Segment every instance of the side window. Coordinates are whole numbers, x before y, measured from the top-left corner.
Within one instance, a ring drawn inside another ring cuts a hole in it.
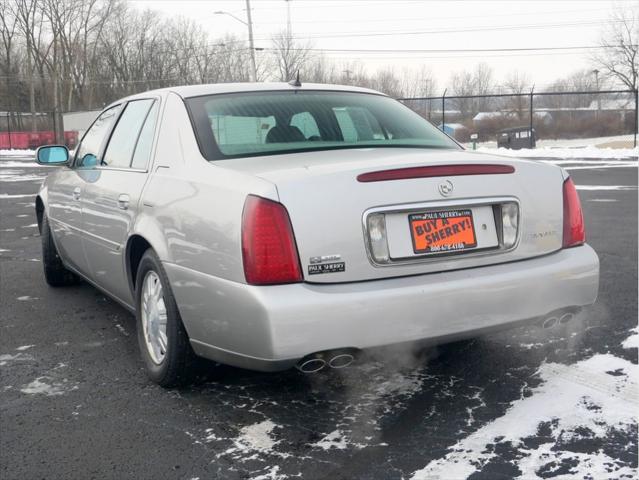
[[[129,168],[130,167],[133,154],[140,131],[153,102],[153,99],[131,101],[127,104],[117,123],[109,141],[102,164],[111,167]]]
[[[76,153],[76,166],[81,167],[94,167],[98,162],[98,158],[102,144],[115,119],[120,108],[119,104],[103,112],[96,120],[85,134]]]
[[[131,167],[135,169],[145,169],[147,165],[151,152],[157,118],[159,107],[159,102],[155,102],[148,114],[139,136],[134,152]]]
[[[301,112],[292,116],[290,123],[290,125],[298,128],[304,135],[306,139],[313,137],[321,137],[317,123],[315,119],[311,113],[307,112]]]

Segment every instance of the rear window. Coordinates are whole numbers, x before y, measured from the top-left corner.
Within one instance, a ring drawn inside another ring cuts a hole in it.
[[[391,147],[398,148],[436,148],[459,149],[457,144],[424,119],[397,101],[380,95],[346,92],[310,91],[288,91],[284,92],[256,92],[214,95],[186,99],[201,149],[207,159],[214,160],[251,156],[268,155],[330,149]]]

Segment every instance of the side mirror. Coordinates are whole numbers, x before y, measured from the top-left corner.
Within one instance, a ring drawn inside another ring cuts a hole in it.
[[[69,162],[69,152],[66,146],[54,145],[45,146],[39,147],[36,152],[36,162],[43,165],[63,165]]]

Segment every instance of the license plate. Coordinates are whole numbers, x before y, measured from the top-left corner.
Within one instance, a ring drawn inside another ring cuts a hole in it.
[[[433,211],[408,215],[414,254],[434,253],[447,253],[463,251],[477,246],[471,209],[457,210]]]

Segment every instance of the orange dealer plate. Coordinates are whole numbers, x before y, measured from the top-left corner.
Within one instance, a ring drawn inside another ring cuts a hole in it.
[[[446,253],[463,251],[477,246],[471,209],[434,211],[408,215],[410,227],[413,249],[416,254],[431,253]]]

